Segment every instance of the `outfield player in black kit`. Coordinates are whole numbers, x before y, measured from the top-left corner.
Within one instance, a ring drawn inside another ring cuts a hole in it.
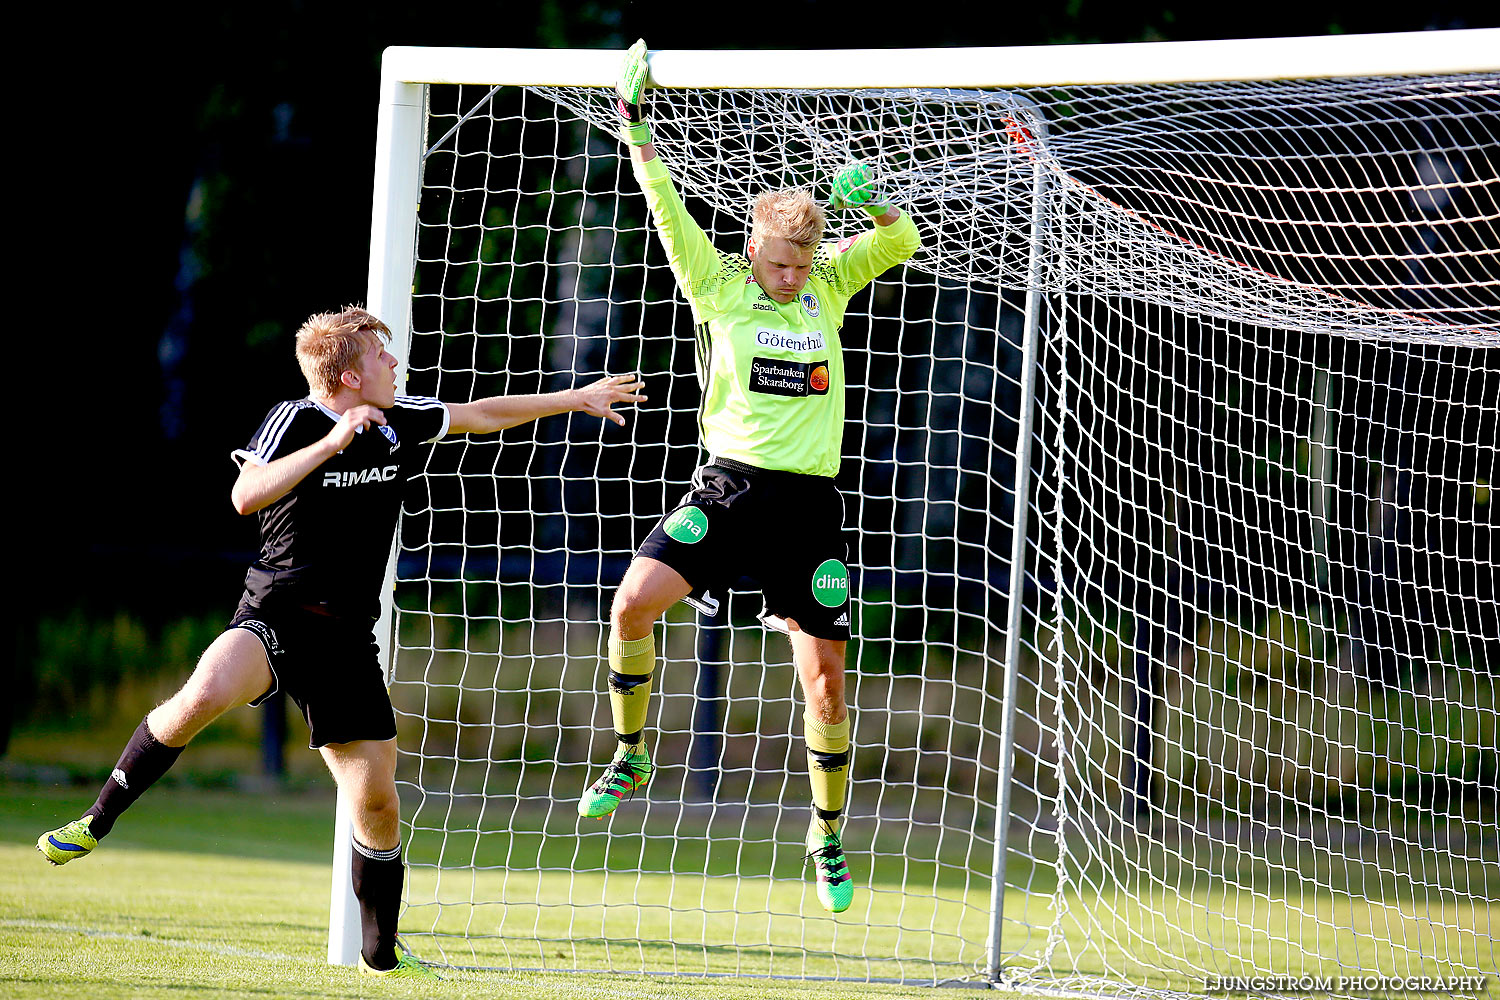
[[[494,432],[552,414],[579,410],[624,425],[613,404],[644,401],[634,376],[609,376],[582,388],[549,394],[485,398],[462,404],[396,394],[395,360],[385,349],[390,330],[363,308],[311,316],[296,334],[296,355],[311,390],[308,398],[276,404],[246,448],[232,453],[241,470],[231,494],[237,512],[258,515],[262,550],[246,576],[245,594],[228,628],[210,645],[182,689],[144,717],[94,804],[81,818],[39,837],[37,848],[57,866],[91,852],[127,807],[170,768],[187,742],[234,705],[257,705],[279,689],[298,703],[310,728],[310,746],[320,751],[353,817],[352,883],[362,918],[361,971],[405,978],[435,978],[435,974],[396,949],[396,922],[404,879],[395,775],[397,729],[372,633],[405,480],[423,465],[431,443],[449,434]]]

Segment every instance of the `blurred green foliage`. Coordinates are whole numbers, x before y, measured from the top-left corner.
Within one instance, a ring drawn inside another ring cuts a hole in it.
[[[19,724],[55,728],[87,728],[107,724],[122,724],[137,719],[171,692],[188,675],[200,654],[224,627],[220,617],[184,617],[153,624],[123,610],[110,616],[96,616],[76,609],[64,616],[37,620],[33,686]]]

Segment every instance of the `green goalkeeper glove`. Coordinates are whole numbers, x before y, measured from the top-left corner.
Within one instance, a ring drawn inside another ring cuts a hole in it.
[[[616,109],[622,120],[621,134],[624,141],[633,146],[644,146],[652,141],[649,125],[644,119],[641,106],[641,98],[649,72],[646,43],[639,39],[627,51],[617,84],[617,100]]]
[[[877,217],[886,213],[890,207],[889,200],[881,196],[877,189],[871,169],[861,162],[856,161],[846,166],[834,177],[830,191],[830,205],[836,209],[860,208],[872,217]]]

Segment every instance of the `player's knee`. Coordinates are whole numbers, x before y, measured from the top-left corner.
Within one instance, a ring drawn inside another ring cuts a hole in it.
[[[653,629],[657,616],[656,610],[640,599],[639,594],[622,586],[615,596],[611,610],[611,624],[615,634],[625,639],[643,639]]]
[[[839,723],[847,717],[847,708],[845,704],[843,685],[825,677],[808,679],[804,686],[804,694],[806,699],[808,712],[821,723],[830,725]]]
[[[194,734],[223,714],[232,704],[222,686],[209,683],[195,676],[173,696],[154,710],[152,726],[154,732],[159,728],[158,738],[164,738],[163,733],[177,734],[181,733]]]
[[[833,724],[840,722],[847,716],[843,665],[841,661],[820,660],[802,671],[802,684],[809,712],[822,723]]]
[[[387,795],[380,795],[366,798],[363,810],[366,817],[371,820],[383,824],[395,825],[399,818],[399,802],[395,793]]]
[[[204,653],[193,673],[179,691],[160,708],[171,714],[175,723],[181,727],[195,730],[205,726],[230,709],[246,703],[267,690],[272,679],[269,669],[258,657],[264,656],[256,640],[244,633],[233,631],[224,634]]]
[[[395,832],[399,824],[399,799],[394,788],[377,788],[365,787],[359,789],[352,802],[357,815],[359,826],[374,833],[389,835]],[[381,846],[372,843],[372,847]]]

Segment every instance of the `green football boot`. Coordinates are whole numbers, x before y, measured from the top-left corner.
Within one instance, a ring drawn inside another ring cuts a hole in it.
[[[83,857],[97,847],[98,841],[89,830],[94,816],[85,816],[62,827],[43,834],[37,841],[37,848],[53,866],[60,866],[74,859]]]
[[[622,800],[647,783],[653,771],[649,753],[633,753],[621,749],[610,763],[602,776],[585,790],[578,804],[578,813],[583,818],[601,819],[611,814]]]
[[[842,913],[850,907],[853,897],[853,885],[839,832],[829,832],[825,829],[810,836],[808,860],[813,866],[816,876],[817,895],[824,908],[833,913]],[[822,845],[811,850],[813,839]]]
[[[364,975],[400,979],[440,981],[441,977],[435,972],[410,955],[403,955],[399,957],[397,965],[389,970],[377,970],[370,967],[361,953],[358,965],[360,973]]]

